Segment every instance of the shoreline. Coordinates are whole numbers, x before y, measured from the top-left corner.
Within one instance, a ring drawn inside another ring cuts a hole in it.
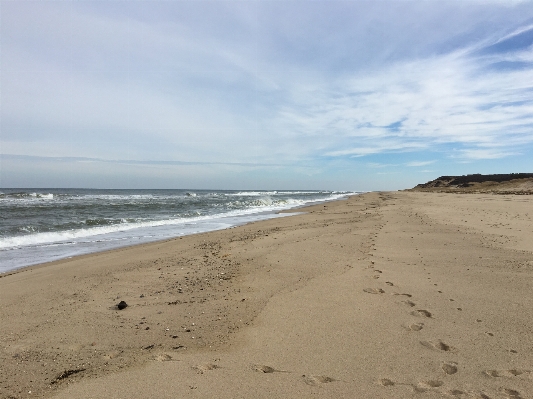
[[[47,266],[64,263],[76,260],[80,260],[85,258],[89,258],[94,255],[110,253],[116,251],[138,247],[149,247],[152,245],[156,245],[175,241],[187,237],[213,233],[219,231],[227,231],[242,226],[250,225],[278,218],[277,216],[271,218],[245,222],[229,227],[217,230],[211,230],[202,232],[187,234],[159,240],[110,248],[99,251],[86,253],[40,263],[20,267],[4,272],[0,272],[0,279],[7,276],[27,271],[33,269],[39,269]],[[291,210],[297,208],[292,208],[287,210],[277,211],[276,214],[281,213],[287,213],[289,214],[280,217],[288,217],[297,215],[306,212],[290,212]],[[335,201],[343,201],[342,200],[332,200]],[[302,208],[308,207],[304,205]]]
[[[59,262],[68,261],[83,257],[87,257],[93,255],[111,252],[139,246],[144,246],[152,244],[164,243],[170,241],[177,240],[183,237],[193,236],[202,234],[206,234],[217,231],[229,230],[233,228],[281,217],[291,216],[289,215],[285,215],[283,216],[275,216],[268,218],[245,222],[220,229],[197,232],[198,233],[190,233],[156,240],[133,244],[126,244],[122,246],[113,247],[92,252],[83,253],[76,255],[69,256],[40,263],[32,264],[11,269],[4,272],[0,272],[0,278],[29,269],[42,267]],[[281,211],[276,212],[275,214],[280,213],[292,213],[287,210],[287,212]],[[298,212],[293,213],[298,215]]]
[[[531,200],[525,197],[399,192],[379,192],[305,207],[306,213],[247,224],[238,227],[61,260],[24,269],[0,279],[0,319],[10,321],[0,329],[0,397],[29,398],[154,397],[165,398],[188,397],[246,398],[251,396],[296,398],[317,395],[325,398],[354,397],[408,398],[421,393],[430,398],[448,395],[463,397],[527,397],[533,390],[532,354],[528,347],[533,329],[531,286],[533,282],[533,254],[529,245],[532,228]],[[129,306],[122,311],[115,307],[123,299]]]
[[[109,242],[99,248],[80,248],[75,251],[70,252],[66,251],[60,255],[50,254],[51,259],[47,261],[34,263],[28,263],[21,266],[15,266],[5,271],[0,271],[0,277],[10,274],[18,270],[49,263],[65,259],[71,259],[80,256],[93,254],[110,251],[118,249],[170,240],[185,236],[206,233],[213,231],[229,229],[239,226],[260,221],[287,216],[287,214],[298,213],[298,209],[303,208],[317,204],[340,200],[344,200],[352,195],[347,195],[344,197],[327,200],[323,200],[308,204],[300,205],[285,209],[277,210],[263,211],[259,210],[255,213],[239,215],[240,216],[226,215],[221,215],[205,221],[207,223],[219,223],[227,224],[229,227],[221,227],[209,226],[199,227],[200,231],[190,231],[184,230],[175,235],[168,237],[158,237],[154,239],[145,238],[139,242],[131,242],[123,244]],[[23,248],[12,248],[16,251],[32,250],[31,246]],[[139,231],[147,228],[141,227],[130,231]],[[152,229],[158,229],[158,227],[152,227]],[[15,265],[21,262],[15,261]],[[28,260],[27,262],[33,262]]]

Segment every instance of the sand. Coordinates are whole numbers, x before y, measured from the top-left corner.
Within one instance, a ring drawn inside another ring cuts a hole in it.
[[[306,213],[219,231],[64,260],[5,275],[0,280],[0,398],[412,398],[533,398],[533,196],[385,192],[362,195],[305,209]],[[122,300],[129,306],[121,311],[115,306]]]

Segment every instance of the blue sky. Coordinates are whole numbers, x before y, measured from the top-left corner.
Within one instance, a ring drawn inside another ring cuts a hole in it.
[[[0,1],[1,34],[0,187],[181,188],[387,190],[407,188],[444,174],[533,172],[533,1],[66,1]]]

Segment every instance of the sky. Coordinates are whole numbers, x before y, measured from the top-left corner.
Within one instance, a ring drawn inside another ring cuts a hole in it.
[[[0,0],[0,187],[157,188],[226,189],[314,189],[360,191],[404,189],[446,175],[533,172],[533,1],[303,1],[156,1],[14,1]]]

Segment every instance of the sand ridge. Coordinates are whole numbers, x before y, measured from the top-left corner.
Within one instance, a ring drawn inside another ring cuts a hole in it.
[[[409,191],[452,193],[467,194],[478,193],[485,193],[505,195],[511,194],[514,195],[529,195],[533,194],[533,173],[514,173],[512,174],[494,174],[490,175],[474,174],[458,176],[442,176],[427,183],[419,184]]]
[[[2,327],[0,397],[90,398],[94,397],[137,398],[215,397],[220,398],[278,397],[481,398],[529,398],[533,391],[531,339],[533,328],[531,288],[533,268],[533,254],[526,244],[533,225],[528,214],[532,202],[516,202],[527,197],[441,195],[430,193],[395,192],[373,193],[309,208],[307,214],[257,223],[223,231],[78,258],[20,272],[0,279],[1,319],[11,321]],[[487,216],[507,224],[506,231],[487,232]],[[121,312],[113,307],[122,299],[130,305]],[[503,210],[513,210],[513,219]]]

